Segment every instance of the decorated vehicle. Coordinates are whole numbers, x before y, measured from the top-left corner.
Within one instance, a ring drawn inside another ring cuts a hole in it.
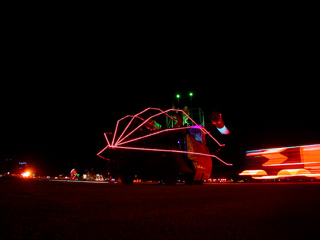
[[[200,184],[210,177],[212,169],[212,161],[219,161],[226,165],[232,165],[224,161],[214,154],[225,146],[217,141],[206,128],[203,111],[199,108],[195,109],[190,109],[186,107],[183,109],[169,109],[164,111],[158,108],[148,108],[134,115],[129,115],[122,118],[117,121],[115,129],[113,133],[104,133],[107,144],[97,155],[102,158],[107,160],[109,165],[112,176],[120,178],[123,184],[132,184],[135,177],[145,181],[150,180],[161,181],[171,185],[176,183],[177,179],[188,184]],[[211,121],[210,126],[216,126],[219,131],[223,134],[228,134],[229,132],[224,123],[221,114],[214,111],[211,115]],[[209,141],[211,149],[207,148]]]

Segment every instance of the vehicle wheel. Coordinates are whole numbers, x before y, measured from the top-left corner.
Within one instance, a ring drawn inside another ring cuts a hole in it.
[[[132,184],[134,179],[133,176],[126,174],[125,175],[121,175],[120,179],[121,179],[122,184],[128,185]]]
[[[199,181],[194,181],[194,184],[197,185],[202,185],[203,183],[201,180]]]
[[[165,184],[168,185],[176,185],[176,178],[174,177],[168,177],[164,179]]]
[[[188,185],[193,185],[193,182],[194,174],[186,174],[185,178],[184,179],[185,183]]]
[[[193,182],[193,177],[189,177],[185,178],[185,183],[188,185],[193,185],[194,181]]]

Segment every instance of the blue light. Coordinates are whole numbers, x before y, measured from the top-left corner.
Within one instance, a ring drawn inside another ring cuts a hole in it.
[[[222,128],[216,128],[218,129],[220,133],[225,135],[229,134],[229,130],[225,127],[227,126],[223,126]]]

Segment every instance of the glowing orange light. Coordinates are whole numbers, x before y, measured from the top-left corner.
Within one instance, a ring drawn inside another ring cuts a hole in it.
[[[23,178],[24,177],[29,177],[31,175],[29,171],[25,172],[21,174]]]
[[[283,151],[287,148],[280,148],[278,149],[273,149],[267,150],[262,153],[262,157],[263,156],[269,159],[266,163],[262,164],[265,166],[273,164],[280,164],[287,160],[289,158],[279,153]]]
[[[258,176],[267,175],[267,173],[263,170],[245,170],[241,173],[240,174],[240,175],[245,176]]]
[[[256,172],[257,173],[263,170],[245,170],[238,175],[246,176],[244,175],[251,176],[256,179],[272,179],[288,177],[312,177],[320,179],[320,144],[310,145],[293,147],[279,148],[260,150],[249,151],[246,155],[248,158],[253,157],[263,157],[267,159],[267,161],[263,163],[263,159],[257,158],[255,166],[260,162],[261,166],[267,173],[269,169],[272,172],[277,175],[269,175],[257,176]]]

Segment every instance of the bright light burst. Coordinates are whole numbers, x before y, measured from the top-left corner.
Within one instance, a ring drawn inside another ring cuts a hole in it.
[[[31,175],[29,171],[25,172],[20,175],[23,177],[29,177]]]

